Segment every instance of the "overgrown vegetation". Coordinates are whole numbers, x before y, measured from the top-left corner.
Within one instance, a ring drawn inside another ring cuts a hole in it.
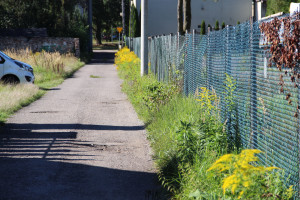
[[[267,10],[266,14],[267,16],[270,15],[280,12],[289,13],[289,11],[290,3],[293,2],[300,3],[300,0],[268,0],[267,3]]]
[[[88,41],[88,31],[87,10],[87,6],[86,1],[80,0],[53,0],[49,1],[31,0],[0,0],[0,14],[1,18],[0,23],[0,28],[5,29],[33,28],[47,28],[47,32],[49,36],[54,37],[69,37],[80,38],[80,43],[81,55],[86,54]]]
[[[62,55],[57,52],[49,53],[44,51],[35,53],[32,53],[29,49],[25,50],[13,51],[14,50],[5,51],[6,54],[13,58],[29,64],[33,66],[34,70],[35,78],[35,84],[22,84],[13,86],[11,85],[0,85],[0,123],[4,123],[8,117],[16,111],[25,106],[29,104],[35,100],[41,97],[45,92],[51,88],[56,86],[63,82],[64,79],[70,76],[85,63],[82,62],[71,54],[66,54]]]
[[[172,199],[201,199],[205,200],[234,199],[290,199],[294,192],[292,187],[286,188],[283,179],[283,171],[273,166],[267,167],[259,165],[259,159],[254,155],[261,152],[257,150],[240,150],[226,133],[227,122],[221,123],[218,105],[220,100],[214,91],[204,87],[199,90],[197,96],[181,96],[181,84],[158,82],[153,74],[140,77],[140,62],[136,55],[127,48],[124,48],[116,54],[115,62],[120,75],[124,79],[123,89],[128,95],[136,110],[147,126],[148,137],[154,151],[154,157],[158,171],[158,175],[162,184],[172,195]],[[227,96],[226,101],[229,118],[235,107],[233,91],[235,90],[235,81],[227,74],[225,92]]]

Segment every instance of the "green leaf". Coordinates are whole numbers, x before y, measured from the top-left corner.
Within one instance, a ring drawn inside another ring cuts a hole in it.
[[[189,197],[192,197],[197,198],[201,196],[201,194],[199,190],[197,190],[189,194]]]

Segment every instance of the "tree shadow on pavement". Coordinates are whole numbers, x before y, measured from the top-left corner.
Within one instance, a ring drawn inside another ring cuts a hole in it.
[[[127,171],[115,169],[63,162],[51,161],[43,159],[6,158],[1,157],[0,160],[0,171],[1,175],[0,184],[0,199],[29,199],[33,200],[48,199],[93,200],[140,200],[146,199],[147,200],[160,199],[159,195],[159,191],[157,187],[149,187],[149,183],[153,182],[156,177],[154,173]]]
[[[63,129],[108,130],[141,130],[140,126],[134,127],[85,125],[63,124],[6,124],[5,127],[0,127],[0,171],[1,175],[0,182],[0,199],[29,199],[34,200],[47,199],[94,200],[150,200],[163,199],[161,195],[161,188],[157,182],[157,175],[154,173],[131,171],[95,166],[90,165],[95,157],[94,151],[102,151],[101,147],[97,147],[91,146],[91,152],[81,147],[85,145],[90,145],[90,141],[77,140],[77,131],[59,131]],[[42,132],[42,129],[48,129],[47,132]],[[99,155],[96,159],[102,159]]]
[[[8,123],[4,125],[6,126],[0,127],[0,135],[5,132],[10,132],[14,131],[14,132],[18,131],[18,130],[23,132],[26,131],[48,129],[60,129],[64,130],[66,129],[87,130],[113,130],[134,131],[143,130],[146,128],[142,125],[134,126],[124,126],[104,125],[83,124],[20,124]]]
[[[116,51],[100,51],[94,50],[93,53],[93,57],[89,64],[104,64],[102,63],[109,64],[113,64],[114,62],[115,55]]]

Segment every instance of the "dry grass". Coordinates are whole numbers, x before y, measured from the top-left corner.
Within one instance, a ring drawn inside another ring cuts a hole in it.
[[[31,65],[35,68],[43,68],[50,71],[61,74],[70,72],[72,69],[72,65],[77,62],[79,60],[70,53],[66,54],[61,54],[58,52],[47,52],[45,51],[33,53],[30,49],[25,49],[23,50],[8,50],[4,51],[7,55],[17,60],[27,63]]]
[[[28,99],[33,98],[37,93],[39,89],[38,86],[31,84],[21,84],[13,86],[9,85],[1,85],[0,83],[0,112],[7,111],[18,106]]]

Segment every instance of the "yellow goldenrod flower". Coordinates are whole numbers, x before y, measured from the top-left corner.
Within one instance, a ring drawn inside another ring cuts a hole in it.
[[[239,194],[238,199],[242,199],[241,198],[244,193],[244,191],[241,191]]]
[[[220,157],[207,171],[215,170],[219,172],[222,172],[225,176],[222,187],[225,196],[227,190],[229,190],[233,196],[238,190],[238,199],[241,199],[250,187],[254,185],[256,180],[253,176],[260,176],[264,175],[267,171],[271,171],[275,169],[280,169],[276,167],[253,166],[254,163],[260,159],[255,155],[262,152],[256,149],[244,149],[241,153],[237,155],[231,154],[227,154]],[[203,91],[207,91],[204,88]]]

